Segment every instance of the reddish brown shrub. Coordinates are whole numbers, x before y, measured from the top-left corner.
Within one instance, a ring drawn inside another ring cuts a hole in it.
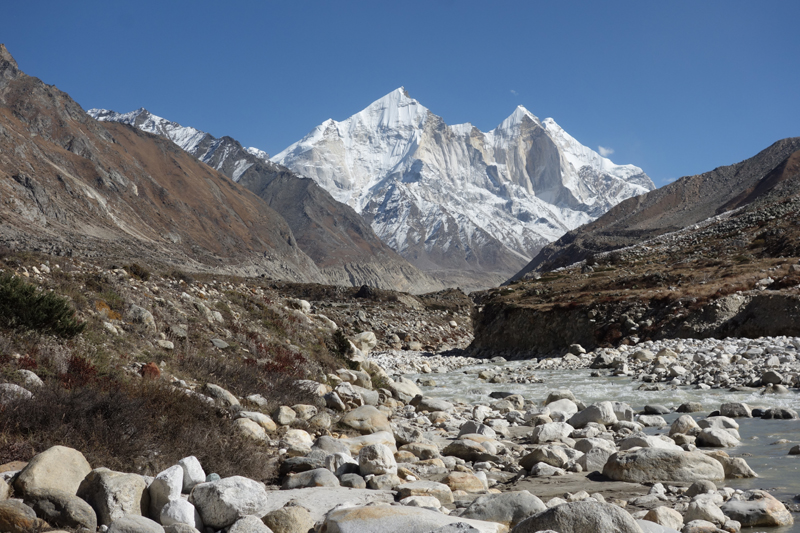
[[[153,362],[149,362],[142,367],[139,372],[142,377],[146,379],[156,380],[160,378],[161,374],[160,368]]]

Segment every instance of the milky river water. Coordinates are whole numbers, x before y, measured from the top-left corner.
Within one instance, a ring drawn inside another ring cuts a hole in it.
[[[478,370],[504,368],[518,371],[519,376],[530,375],[531,371],[526,369],[529,361],[513,361],[504,363],[488,363],[464,368],[446,373],[408,375],[413,379],[434,379],[436,386],[421,386],[425,395],[463,402],[472,405],[489,403],[496,400],[489,397],[490,392],[499,391],[517,393],[541,405],[550,391],[557,389],[570,389],[576,397],[587,405],[597,401],[609,400],[626,402],[638,413],[648,404],[659,404],[674,409],[684,402],[695,401],[702,403],[704,411],[690,414],[697,420],[706,416],[725,402],[745,402],[751,407],[785,407],[800,412],[800,395],[794,390],[784,395],[762,395],[757,392],[732,392],[725,389],[700,390],[690,387],[680,387],[674,390],[654,391],[650,392],[635,390],[642,383],[627,377],[590,377],[590,369],[568,370],[535,370],[534,375],[544,381],[536,384],[490,383],[478,378]],[[722,449],[732,456],[742,456],[759,477],[753,479],[727,480],[725,485],[740,489],[765,489],[782,501],[800,502],[792,499],[796,496],[800,497],[800,456],[788,456],[789,449],[800,442],[800,420],[769,420],[736,418],[742,440],[738,447]],[[794,513],[796,525],[784,528],[768,528],[770,532],[800,532],[800,514]],[[662,429],[648,428],[647,434],[668,434],[668,426]],[[681,414],[673,412],[663,416],[669,425]],[[787,439],[788,443],[776,444],[780,439]],[[766,530],[764,527],[742,531]]]

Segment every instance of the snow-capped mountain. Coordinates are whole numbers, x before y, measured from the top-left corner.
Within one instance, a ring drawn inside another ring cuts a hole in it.
[[[551,119],[541,120],[520,106],[494,130],[484,133],[470,124],[450,126],[399,88],[344,121],[326,120],[298,142],[274,156],[272,160],[316,181],[338,200],[348,204],[368,220],[380,238],[418,267],[448,278],[452,274],[486,280],[486,276],[506,277],[518,271],[545,245],[569,231],[596,218],[621,201],[656,188],[641,168],[630,165],[617,165],[576,141]]]
[[[167,138],[201,161],[226,174],[234,181],[238,182],[242,175],[253,163],[246,154],[249,154],[265,161],[269,161],[269,155],[265,152],[256,148],[243,148],[240,144],[229,137],[216,138],[207,133],[192,127],[184,126],[161,117],[151,114],[147,109],[142,108],[126,113],[118,113],[110,110],[93,108],[86,112],[97,120],[123,123],[133,126],[140,130]],[[230,167],[230,172],[225,172],[225,167]]]
[[[123,123],[147,132],[170,139],[184,150],[260,197],[288,223],[299,248],[312,259],[327,283],[341,285],[365,285],[417,293],[428,292],[444,288],[442,282],[418,270],[379,239],[365,221],[353,209],[334,200],[331,195],[312,180],[300,177],[285,167],[270,161],[267,153],[256,148],[245,148],[232,137],[216,138],[205,132],[158,117],[143,108],[124,114],[101,109],[90,109],[87,114],[100,121]]]

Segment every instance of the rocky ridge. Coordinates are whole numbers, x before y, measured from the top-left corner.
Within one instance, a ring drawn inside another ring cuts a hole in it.
[[[171,140],[182,149],[257,195],[281,215],[290,227],[299,248],[313,260],[329,284],[359,286],[364,284],[381,288],[416,293],[430,292],[444,287],[442,283],[420,272],[383,243],[353,209],[334,200],[331,195],[312,180],[298,176],[285,167],[269,161],[267,154],[252,148],[245,148],[232,137],[215,138],[211,134],[158,117],[143,108],[132,112],[122,114],[103,109],[89,109],[88,114],[98,121],[121,123]]]
[[[4,45],[0,49],[0,190],[4,199],[0,242],[7,248],[66,256],[105,257],[111,260],[137,260],[154,264],[171,264],[187,270],[212,271],[310,281],[326,280],[312,260],[298,247],[291,230],[283,218],[260,199],[168,142],[118,124],[102,124],[91,119],[70,96],[20,71]]]

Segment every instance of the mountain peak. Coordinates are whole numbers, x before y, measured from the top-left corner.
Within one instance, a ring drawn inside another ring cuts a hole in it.
[[[20,73],[17,63],[4,44],[0,43],[0,78],[8,80],[14,79],[18,77]]]

